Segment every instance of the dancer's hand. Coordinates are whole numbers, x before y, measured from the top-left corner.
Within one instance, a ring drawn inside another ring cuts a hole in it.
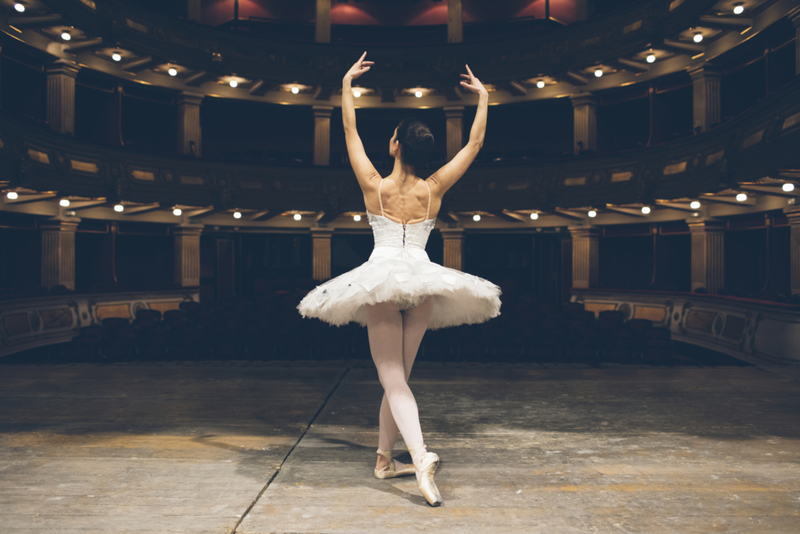
[[[369,61],[365,61],[364,59],[367,53],[366,50],[358,61],[354,64],[344,76],[344,80],[353,80],[357,78],[369,70],[374,63],[375,62]]]
[[[461,80],[461,85],[465,88],[470,90],[471,92],[479,94],[484,94],[488,95],[487,91],[483,85],[477,77],[476,78],[467,64],[466,69],[469,74],[460,74],[466,80]]]

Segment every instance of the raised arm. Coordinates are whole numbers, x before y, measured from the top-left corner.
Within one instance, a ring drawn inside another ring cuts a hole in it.
[[[375,178],[380,179],[380,176],[366,155],[362,142],[357,132],[354,99],[352,88],[352,81],[369,70],[373,62],[365,61],[366,51],[345,75],[343,79],[342,104],[342,113],[346,144],[351,165],[362,190],[367,189],[371,181]]]
[[[474,75],[468,66],[466,66],[468,74],[460,75],[465,79],[460,82],[463,87],[479,95],[479,101],[475,117],[467,144],[459,151],[453,159],[428,178],[429,182],[433,185],[433,189],[440,197],[462,177],[477,156],[483,144],[487,121],[488,99],[488,93],[481,82]]]

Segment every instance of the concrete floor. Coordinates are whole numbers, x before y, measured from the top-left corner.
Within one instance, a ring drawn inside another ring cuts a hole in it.
[[[415,369],[412,379],[427,443],[443,460],[436,478],[445,502],[440,508],[427,507],[412,478],[379,481],[373,478],[380,388],[373,368],[314,363],[233,363],[150,365],[0,365],[0,531],[32,533],[342,533],[391,532],[572,533],[601,532],[682,533],[734,532],[798,533],[800,525],[800,370],[791,368],[724,367],[706,368],[601,368],[434,364]],[[395,451],[403,460],[402,442]]]

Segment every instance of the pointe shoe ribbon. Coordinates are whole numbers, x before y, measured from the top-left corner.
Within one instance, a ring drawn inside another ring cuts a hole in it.
[[[443,501],[440,493],[434,481],[434,474],[438,467],[440,460],[437,453],[427,452],[424,445],[417,447],[409,447],[416,470],[416,475],[420,492],[426,500],[430,506],[439,506]]]
[[[386,479],[404,476],[409,476],[415,474],[417,469],[412,465],[407,465],[402,469],[398,471],[396,469],[396,464],[390,452],[379,450],[378,448],[377,453],[387,459],[388,465],[380,470],[376,469],[374,471],[375,478],[382,479]]]

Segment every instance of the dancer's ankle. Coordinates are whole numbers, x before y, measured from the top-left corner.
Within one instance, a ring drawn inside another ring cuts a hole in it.
[[[419,461],[427,452],[426,445],[423,443],[414,444],[408,445],[408,450],[411,455],[413,464],[418,465]]]

